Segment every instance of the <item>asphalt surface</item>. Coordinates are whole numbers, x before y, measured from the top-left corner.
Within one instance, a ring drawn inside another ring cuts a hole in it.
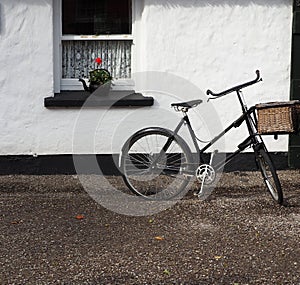
[[[170,208],[156,214],[138,217],[122,215],[107,209],[91,198],[83,188],[77,176],[0,176],[0,284],[236,284],[300,284],[300,171],[279,171],[285,197],[285,206],[277,206],[266,191],[257,172],[246,172],[225,174],[210,199],[200,202],[194,195],[189,195]],[[121,190],[126,191],[120,179],[112,177],[106,177],[109,181]]]

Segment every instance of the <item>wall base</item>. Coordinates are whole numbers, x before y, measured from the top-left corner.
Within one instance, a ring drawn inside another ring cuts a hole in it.
[[[73,162],[73,158],[71,154],[67,154],[65,155],[44,155],[35,157],[26,155],[10,156],[0,156],[0,175],[10,175],[14,174],[33,175],[71,174],[69,175],[77,174]],[[256,171],[257,167],[255,162],[253,153],[242,153],[229,163],[225,168],[225,172],[240,171]],[[97,155],[97,160],[101,168],[104,175],[120,175],[115,162],[118,162],[118,155]],[[288,157],[287,153],[271,153],[272,158],[278,170],[288,169]],[[79,155],[80,159],[87,165],[85,173],[79,173],[82,174],[92,174],[92,171],[88,165],[90,155]]]

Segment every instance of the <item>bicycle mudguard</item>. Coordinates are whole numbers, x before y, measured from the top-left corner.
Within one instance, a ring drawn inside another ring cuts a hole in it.
[[[142,129],[133,134],[132,137],[138,135],[151,131],[157,131],[166,132],[170,134],[170,135],[174,135],[174,132],[172,130],[160,127],[149,127]]]
[[[174,136],[174,132],[168,129],[160,127],[149,127],[139,130],[129,137],[125,143],[124,144],[121,150],[124,151],[124,149],[128,144],[133,139],[137,136],[143,135],[145,133],[153,131],[167,132],[169,135]]]
[[[149,132],[160,132],[168,134],[170,137],[174,137],[178,142],[182,144],[186,147],[190,154],[192,153],[189,146],[183,138],[177,134],[175,134],[172,130],[160,127],[147,127],[136,132],[131,136],[130,136],[124,144],[121,150],[122,153],[128,146],[132,140],[139,136],[143,136],[145,134]]]

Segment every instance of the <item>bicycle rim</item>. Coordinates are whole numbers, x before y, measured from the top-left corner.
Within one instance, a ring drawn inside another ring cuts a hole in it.
[[[188,169],[191,162],[191,154],[189,149],[180,137],[173,137],[170,133],[156,130],[147,132],[133,137],[125,146],[122,154],[121,165],[124,180],[126,184],[132,192],[147,199],[156,200],[168,200],[175,197],[183,191],[190,181],[190,176],[186,175]],[[163,150],[167,143],[169,144],[167,149]]]
[[[283,195],[281,185],[274,165],[269,155],[264,149],[260,149],[257,154],[257,161],[264,180],[266,186],[273,199],[279,204],[283,204]]]

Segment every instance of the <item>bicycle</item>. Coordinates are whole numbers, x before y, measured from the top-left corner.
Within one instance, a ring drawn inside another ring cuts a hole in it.
[[[248,148],[253,148],[256,163],[262,175],[265,184],[273,199],[279,204],[283,204],[283,195],[281,185],[276,170],[269,153],[261,136],[258,132],[257,127],[258,122],[255,105],[248,109],[241,90],[247,87],[262,81],[259,70],[257,70],[255,79],[233,87],[219,93],[215,93],[210,90],[206,92],[210,99],[216,99],[235,92],[242,109],[242,115],[202,148],[199,147],[195,133],[192,128],[188,115],[188,111],[202,103],[201,99],[184,102],[170,104],[177,111],[181,111],[183,116],[174,131],[159,127],[150,127],[142,129],[133,134],[125,143],[122,149],[120,159],[120,168],[124,182],[133,193],[147,199],[153,200],[174,198],[182,192],[190,182],[192,178],[196,178],[200,181],[201,186],[197,194],[200,197],[203,193],[203,186],[212,184],[216,178],[216,173],[237,155]],[[209,162],[205,162],[204,153],[231,129],[240,127],[245,121],[249,135],[246,139],[237,146],[237,150],[215,165],[212,165],[212,161],[213,153]],[[190,135],[194,146],[196,150],[196,157],[200,163],[195,163],[195,157],[186,141],[177,134],[183,125],[187,126]]]

